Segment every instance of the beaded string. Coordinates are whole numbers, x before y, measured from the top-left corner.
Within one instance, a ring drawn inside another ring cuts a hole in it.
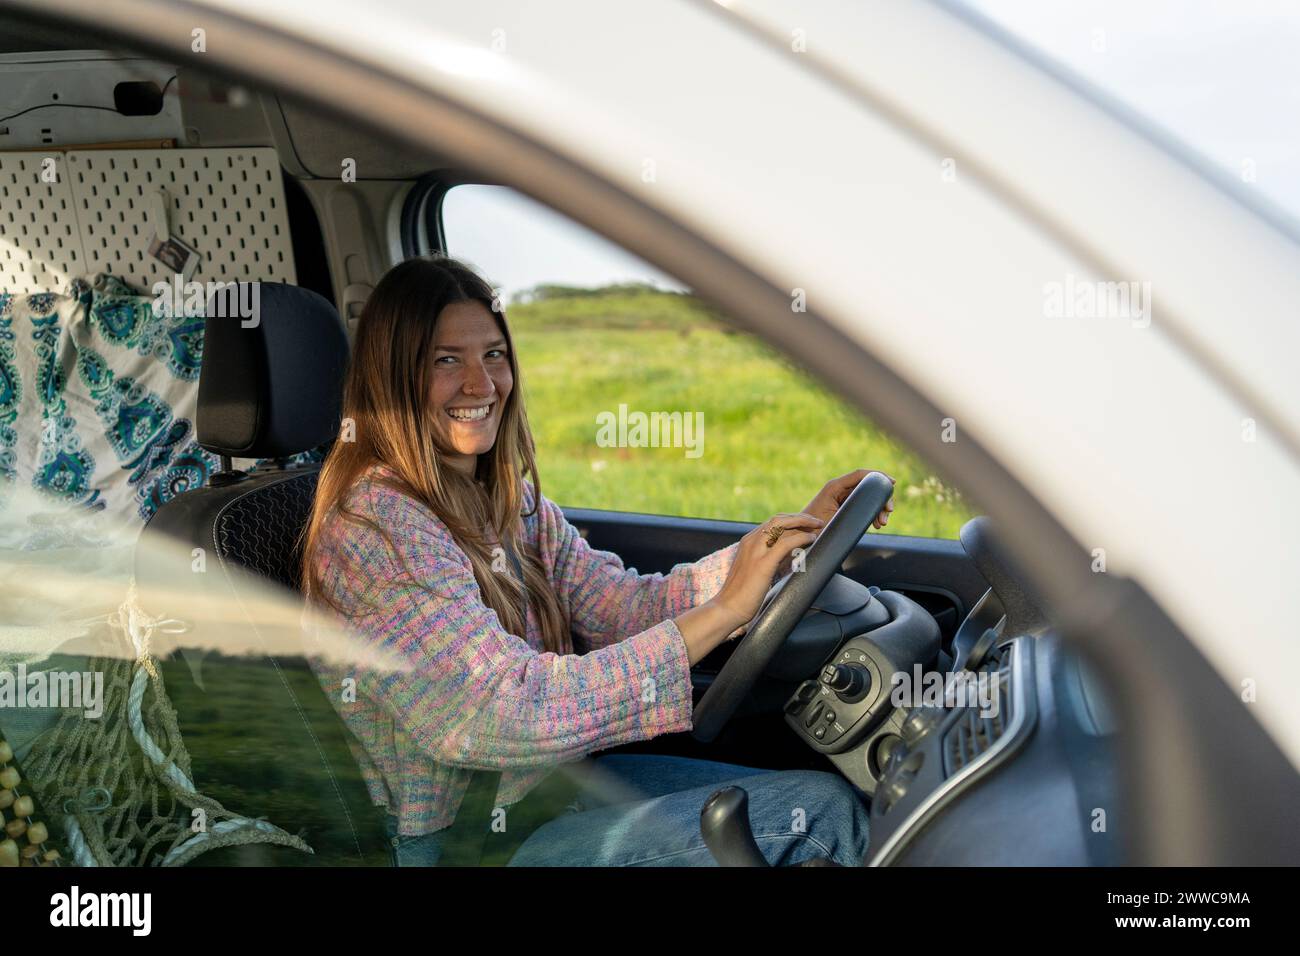
[[[57,866],[61,858],[58,850],[49,845],[49,831],[45,823],[35,818],[37,812],[33,796],[18,789],[23,782],[12,748],[4,738],[0,735],[0,820],[3,824],[5,838],[0,842],[0,867],[35,866]]]

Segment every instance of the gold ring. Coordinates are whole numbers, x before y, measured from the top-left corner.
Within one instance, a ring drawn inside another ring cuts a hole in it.
[[[782,534],[788,529],[779,525],[773,525],[767,529],[767,536],[766,547],[770,548],[774,546]]]

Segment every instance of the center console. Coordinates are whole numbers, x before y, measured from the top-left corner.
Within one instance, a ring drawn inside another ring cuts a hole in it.
[[[853,784],[871,798],[871,866],[891,863],[943,808],[1017,751],[1030,734],[1036,722],[1032,638],[1000,639],[1000,608],[971,617],[980,626],[953,643],[959,665],[950,671],[935,671],[939,638],[932,617],[903,595],[872,589],[872,596],[889,610],[888,623],[847,639],[812,677],[800,684],[785,705],[785,722],[813,749],[826,755]]]
[[[902,720],[898,742],[891,747],[871,806],[872,853],[868,865],[877,866],[891,864],[936,815],[965,791],[1010,758],[1029,737],[1037,719],[1032,638],[1020,637],[997,646],[977,672],[966,671],[968,681],[983,683],[988,690],[962,696],[960,690],[943,703],[912,708]]]

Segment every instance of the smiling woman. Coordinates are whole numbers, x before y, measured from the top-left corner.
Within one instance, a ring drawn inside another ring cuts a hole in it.
[[[342,413],[354,441],[338,441],[322,470],[312,521],[307,530],[305,552],[308,559],[315,553],[325,516],[338,507],[346,513],[343,499],[370,466],[385,464],[448,526],[482,583],[484,601],[513,633],[523,633],[519,587],[494,571],[495,546],[515,546],[525,475],[537,470],[525,410],[513,386],[520,374],[503,314],[492,312],[493,290],[473,271],[452,259],[416,258],[392,268],[369,298],[356,334]],[[557,652],[570,649],[560,610],[540,566],[524,556],[522,580],[538,610],[547,649]],[[309,559],[304,563],[305,585],[313,594],[322,594]]]
[[[479,455],[488,453],[494,444],[500,419],[499,412],[513,390],[514,379],[507,342],[491,312],[478,300],[447,304],[439,317],[435,332],[433,370],[433,406],[446,420],[447,440],[453,451],[446,455],[448,463],[473,478]]]
[[[807,547],[865,471],[829,483],[804,513],[778,515],[734,544],[665,574],[638,575],[612,553],[593,550],[541,490],[508,325],[484,280],[453,259],[412,258],[391,270],[370,296],[358,326],[342,409],[348,441],[337,441],[323,467],[304,549],[304,591],[338,613],[366,644],[397,649],[404,661],[396,674],[373,673],[353,662],[313,662],[326,689],[354,681],[356,694],[335,704],[362,744],[361,766],[374,803],[387,808],[395,863],[436,864],[468,825],[483,840],[483,786],[513,814],[503,855],[532,864],[699,864],[713,861],[698,827],[699,808],[715,786],[745,776],[755,828],[772,863],[824,858],[855,865],[866,851],[866,806],[841,776],[814,771],[767,773],[744,766],[666,756],[620,755],[561,772],[582,811],[572,821],[537,812],[535,795],[560,766],[599,750],[692,727],[691,667],[746,624],[795,549]],[[643,798],[621,811],[610,808],[610,778]],[[809,824],[792,830],[787,819],[795,791]],[[654,825],[629,825],[651,808]]]

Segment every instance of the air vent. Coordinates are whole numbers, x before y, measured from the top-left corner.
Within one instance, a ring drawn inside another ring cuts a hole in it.
[[[986,713],[986,709],[979,706],[966,706],[962,715],[944,736],[944,759],[946,776],[951,776],[990,749],[1005,732],[1012,719],[1010,685],[1010,655],[1000,648],[990,654],[980,672],[979,680],[988,682],[987,691],[981,689],[981,693],[996,693],[997,705],[993,713]]]

